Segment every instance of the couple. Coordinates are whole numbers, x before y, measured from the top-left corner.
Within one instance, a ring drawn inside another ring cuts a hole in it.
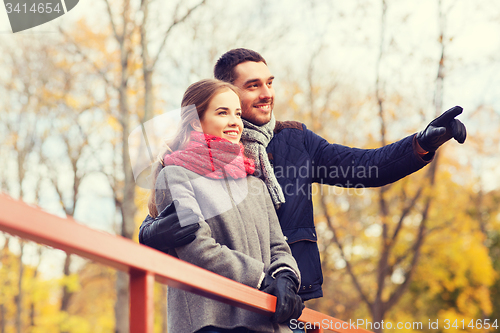
[[[240,140],[243,130],[242,114],[238,88],[227,82],[209,79],[192,84],[185,93],[182,101],[181,122],[180,129],[169,147],[172,151],[160,155],[160,160],[154,167],[154,187],[151,194],[150,215],[155,216],[173,202],[183,225],[199,224],[195,240],[187,245],[175,248],[170,254],[218,274],[277,296],[277,310],[271,321],[268,317],[222,303],[178,289],[170,288],[168,294],[168,318],[169,332],[226,332],[220,329],[232,329],[228,332],[247,332],[247,330],[263,332],[287,331],[285,325],[280,328],[278,324],[300,316],[304,304],[298,294],[300,275],[297,265],[285,240],[269,193],[263,181],[253,176],[255,169],[254,160],[246,157]],[[190,211],[184,220],[181,212]]]
[[[150,214],[141,227],[139,239],[142,243],[163,251],[174,251],[179,257],[193,255],[185,260],[199,261],[201,266],[249,285],[260,288],[278,297],[277,315],[273,318],[276,323],[297,316],[302,307],[293,295],[298,285],[302,300],[321,297],[322,276],[314,226],[311,196],[299,190],[314,182],[333,185],[381,186],[395,181],[422,168],[431,161],[437,148],[452,137],[462,143],[466,137],[465,126],[455,118],[463,109],[455,106],[433,121],[421,132],[379,149],[368,150],[352,148],[329,143],[298,122],[275,122],[272,113],[274,101],[273,78],[265,61],[258,53],[245,49],[236,49],[228,52],[219,59],[214,70],[216,78],[238,86],[241,100],[241,116],[245,125],[242,138],[245,148],[245,154],[229,146],[228,141],[239,139],[238,124],[227,124],[212,133],[213,137],[203,135],[199,130],[218,129],[207,123],[203,126],[204,116],[200,115],[200,123],[185,119],[184,124],[188,130],[173,152],[161,157],[166,169],[177,169],[170,180],[170,173],[162,170],[158,177],[155,201],[150,206]],[[268,319],[266,328],[252,326],[262,321],[252,319],[250,324],[243,323],[244,319],[233,313],[234,309],[210,314],[190,293],[173,300],[172,288],[169,297],[169,331],[194,332],[208,325],[230,329],[240,327],[260,331],[272,331],[276,329]],[[219,192],[227,197],[231,190],[237,189],[242,180],[253,186],[263,183],[250,175],[253,168],[252,159],[255,164],[256,174],[264,181],[266,192],[255,196],[250,192],[242,202],[226,202],[232,209],[219,216],[212,214],[206,221],[202,210],[210,211],[210,207],[202,207],[193,197],[204,195],[204,201],[216,197]],[[356,179],[352,173],[332,176],[323,170],[333,167],[345,168],[354,166],[369,168],[376,165],[378,172],[376,177]],[[194,212],[186,215],[196,223],[187,226],[177,214],[174,204],[157,216],[173,197],[171,191],[174,184],[181,196],[177,203],[180,215],[188,207]],[[209,146],[232,152],[221,153],[220,161],[210,160],[210,167],[192,154],[207,152]],[[208,105],[219,97],[236,95],[236,90],[228,86],[223,92],[201,101]],[[273,169],[280,170],[307,168],[309,175],[297,177],[292,173],[273,174]],[[273,227],[274,213],[271,208],[275,208],[284,238]],[[256,254],[254,246],[260,251],[259,265],[248,258]],[[301,282],[294,262],[289,255],[288,245],[297,263],[301,274]],[[211,256],[216,251],[226,251],[227,256]],[[219,175],[220,187],[211,185]],[[199,113],[202,109],[194,101],[182,105],[195,104]],[[206,184],[195,183],[195,179],[206,179]],[[230,258],[229,266],[219,263]],[[286,311],[280,309],[280,297]],[[281,259],[275,264],[274,255]],[[188,141],[187,146],[181,147],[182,143]],[[208,252],[196,252],[208,248]]]

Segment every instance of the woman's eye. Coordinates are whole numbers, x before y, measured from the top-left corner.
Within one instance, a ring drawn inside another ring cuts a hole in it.
[[[236,115],[237,117],[241,117],[242,113],[241,112],[237,112]]]
[[[217,114],[222,115],[224,115],[228,113],[226,111],[222,111]]]

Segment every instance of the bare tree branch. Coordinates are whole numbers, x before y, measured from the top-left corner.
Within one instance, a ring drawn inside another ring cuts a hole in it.
[[[114,35],[117,40],[120,40],[120,36],[118,35],[115,23],[113,17],[112,11],[108,0],[104,0],[104,1],[106,5],[108,14]]]
[[[156,55],[153,59],[150,68],[154,68],[164,47],[165,47],[168,36],[169,36],[172,29],[179,24],[183,22],[198,8],[202,5],[206,3],[206,0],[202,0],[202,1],[188,10],[184,16],[179,19],[175,18],[174,19],[172,23],[165,32],[164,37],[158,51]],[[176,14],[178,9],[179,8],[176,8]]]
[[[328,213],[327,206],[323,195],[320,195],[320,202],[325,215],[325,217],[329,226],[333,232],[333,238],[335,243],[339,249],[343,260],[345,261],[347,270],[353,282],[358,293],[365,303],[371,308],[372,304],[363,290],[359,282],[357,277],[354,273],[349,260],[348,261],[344,251],[343,246],[339,239],[337,235],[337,231]]]
[[[415,251],[409,269],[405,275],[405,281],[399,285],[389,298],[387,302],[385,302],[384,307],[387,309],[389,309],[397,303],[400,298],[404,293],[408,287],[416,267],[420,255],[420,251],[424,241],[425,237],[426,223],[428,219],[428,215],[431,201],[431,197],[428,197],[425,206],[418,234],[414,247],[413,247]]]
[[[421,185],[414,197],[411,199],[409,204],[403,209],[397,225],[393,233],[392,238],[392,242],[395,242],[400,231],[402,227],[403,222],[405,218],[409,213],[411,210],[415,205],[423,191],[423,189],[424,185]]]
[[[60,27],[59,28],[59,32],[65,36],[67,41],[71,43],[72,46],[74,46],[76,53],[82,57],[87,63],[91,65],[99,76],[104,80],[106,84],[112,86],[116,88],[115,85],[110,82],[106,76],[106,72],[99,68],[96,63],[89,58],[82,50],[79,46],[78,43],[74,42],[66,32]]]
[[[382,8],[381,23],[380,36],[379,55],[377,60],[376,71],[376,97],[379,109],[379,116],[381,120],[381,130],[380,128],[381,136],[381,140],[382,146],[386,146],[386,130],[384,118],[383,99],[381,95],[380,70],[382,60],[384,53],[384,40],[386,20],[387,4],[385,0],[382,0]]]

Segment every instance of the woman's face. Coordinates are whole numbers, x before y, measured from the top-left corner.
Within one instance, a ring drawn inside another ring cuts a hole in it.
[[[239,143],[243,129],[243,125],[241,117],[241,107],[239,98],[235,92],[229,89],[226,89],[214,96],[210,102],[202,120],[200,120],[201,126],[205,134],[212,135],[226,139],[233,143]]]

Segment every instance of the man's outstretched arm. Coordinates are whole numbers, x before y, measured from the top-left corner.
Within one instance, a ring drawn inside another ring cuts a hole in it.
[[[198,217],[193,213],[185,218],[183,215],[183,220],[188,222],[186,226],[181,226],[175,206],[175,201],[167,206],[158,216],[157,218],[152,218],[149,214],[140,226],[139,239],[140,243],[166,253],[171,249],[191,243],[196,237],[195,233],[199,228]]]
[[[350,187],[362,186],[367,187],[378,187],[394,182],[422,168],[430,162],[439,146],[452,138],[456,139],[459,143],[464,143],[466,136],[466,130],[464,125],[455,117],[462,112],[462,108],[457,106],[448,110],[434,120],[421,132],[409,136],[401,140],[377,149],[364,149],[352,148],[336,144],[330,144],[325,140],[310,131],[306,133],[306,144],[309,145],[313,161],[317,171],[313,175],[313,181],[337,186]]]

